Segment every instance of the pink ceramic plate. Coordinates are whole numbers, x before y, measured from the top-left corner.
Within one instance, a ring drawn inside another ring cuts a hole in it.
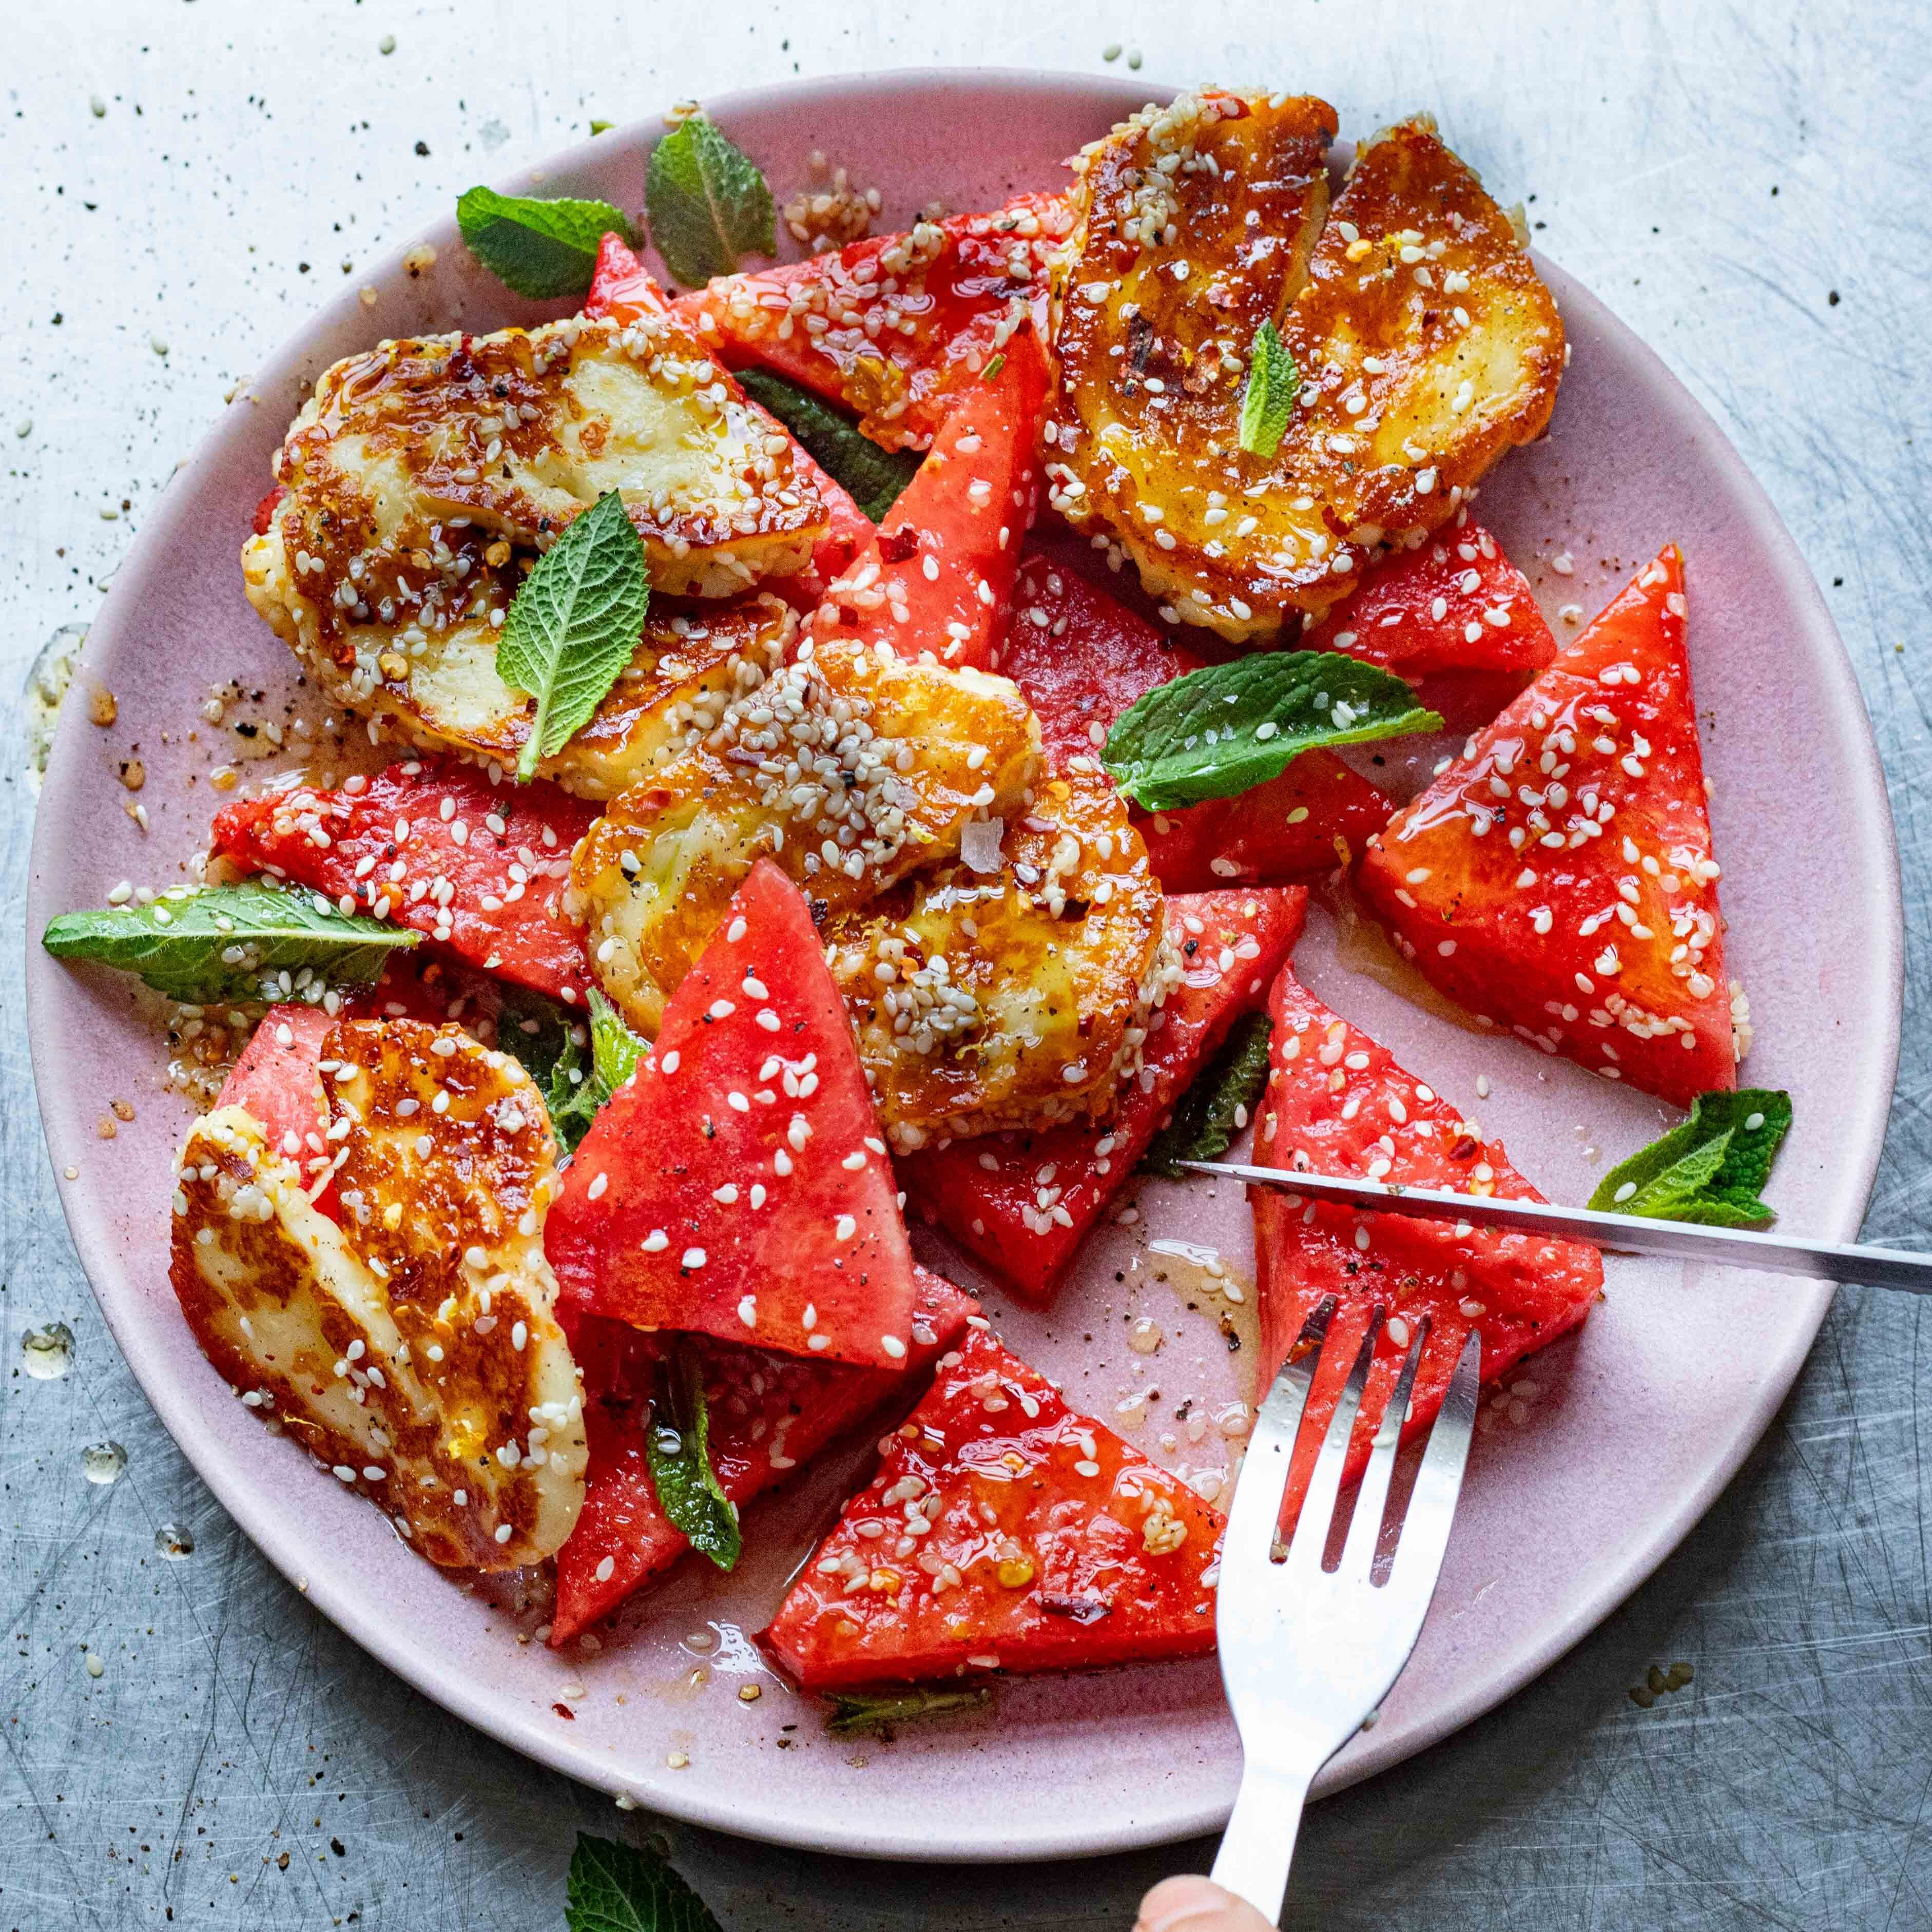
[[[886,1857],[1033,1858],[1144,1845],[1218,1826],[1234,1790],[1238,1753],[1212,1661],[1002,1686],[990,1713],[909,1729],[891,1746],[834,1740],[748,1645],[864,1449],[752,1516],[752,1560],[729,1580],[680,1572],[594,1654],[522,1642],[541,1612],[439,1574],[235,1400],[196,1351],[167,1286],[168,1164],[188,1110],[163,1084],[164,1054],[124,981],[56,966],[32,946],[28,972],[34,1071],[68,1218],[110,1326],[160,1414],[216,1494],[272,1562],[370,1652],[445,1706],[545,1763],[682,1818],[779,1842]],[[1714,424],[1656,359],[1585,291],[1546,262],[1575,348],[1550,439],[1502,466],[1480,509],[1556,608],[1597,604],[1668,538],[1689,556],[1692,644],[1734,966],[1750,988],[1759,1036],[1748,1077],[1793,1091],[1797,1120],[1773,1192],[1788,1227],[1834,1238],[1855,1233],[1877,1160],[1898,1045],[1902,928],[1894,844],[1877,758],[1850,668],[1812,580],[1771,507]],[[1505,1697],[1605,1616],[1683,1536],[1746,1454],[1796,1376],[1826,1307],[1825,1292],[1791,1282],[1613,1262],[1607,1299],[1580,1336],[1532,1361],[1478,1448],[1431,1622],[1382,1720],[1330,1767],[1328,1789],[1398,1762]],[[233,676],[250,693],[230,718],[308,723],[325,770],[348,758],[242,596],[236,557],[274,444],[320,369],[379,337],[527,320],[534,312],[472,264],[447,219],[377,274],[373,308],[348,292],[274,358],[164,495],[91,634],[80,681],[116,692],[120,722],[103,732],[76,703],[63,716],[39,818],[27,919],[34,936],[55,911],[100,902],[118,880],[173,884],[206,836],[212,767],[254,744],[198,717],[209,686]],[[884,190],[892,224],[934,198],[964,208],[1060,181],[1061,159],[1140,100],[1136,89],[1088,79],[963,74],[883,77],[791,87],[713,104],[716,118],[790,192],[815,147]],[[1160,1390],[1135,1439],[1197,1474],[1226,1460],[1214,1414],[1236,1390],[1226,1304],[1151,1239],[1184,1240],[1249,1265],[1249,1217],[1239,1199],[1150,1184],[1139,1225],[1098,1239],[1050,1314],[988,1306],[1014,1345],[1104,1418],[1136,1390]],[[1516,1045],[1462,1032],[1351,967],[1360,951],[1318,909],[1298,962],[1322,994],[1482,1120],[1552,1196],[1582,1199],[1605,1164],[1658,1131],[1664,1109]],[[638,202],[651,122],[575,148],[514,187]],[[148,834],[130,821],[114,766],[136,742],[147,765]],[[105,1142],[96,1127],[113,1098],[134,1100],[138,1118]],[[1566,550],[1576,574],[1543,574]]]

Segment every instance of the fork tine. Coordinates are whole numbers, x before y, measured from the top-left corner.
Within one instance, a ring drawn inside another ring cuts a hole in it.
[[[1473,1432],[1480,1385],[1480,1336],[1473,1332],[1466,1343],[1432,1431],[1418,1470],[1388,1584],[1391,1613],[1406,1611],[1418,1628],[1434,1592],[1448,1543]]]
[[[1269,1562],[1283,1496],[1310,1388],[1338,1303],[1333,1295],[1324,1298],[1311,1312],[1258,1410],[1222,1539],[1219,1604],[1226,1607],[1238,1592],[1233,1586],[1243,1579],[1257,1580]]]
[[[1395,1463],[1399,1453],[1401,1431],[1431,1325],[1428,1316],[1420,1317],[1394,1388],[1383,1412],[1368,1466],[1358,1492],[1354,1515],[1337,1572],[1339,1576],[1366,1583],[1370,1582]]]
[[[1304,1500],[1290,1546],[1286,1568],[1288,1575],[1305,1582],[1319,1571],[1334,1513],[1350,1439],[1384,1312],[1379,1304],[1373,1310],[1346,1383],[1339,1398]]]

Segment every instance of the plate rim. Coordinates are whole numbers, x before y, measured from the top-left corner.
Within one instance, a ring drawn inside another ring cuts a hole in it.
[[[1166,1810],[1158,1820],[1064,1821],[1041,1807],[1022,1838],[935,1834],[916,1844],[833,1820],[802,1826],[794,1809],[761,1808],[752,1792],[734,1794],[730,1809],[673,1778],[628,1786],[592,1751],[542,1726],[536,1714],[504,1710],[467,1676],[441,1668],[429,1642],[386,1625],[364,1588],[307,1573],[262,1486],[224,1467],[212,1476],[187,1446],[200,1436],[196,1394],[130,1350],[113,1303],[97,1282],[117,1280],[123,1260],[104,1226],[92,1226],[57,1184],[63,1214],[98,1308],[158,1417],[218,1502],[267,1560],[373,1659],[454,1715],[535,1761],[603,1791],[642,1797],[652,1809],[687,1823],[800,1850],[900,1862],[995,1858],[1018,1862],[1108,1854],[1171,1843],[1221,1828],[1227,1808],[1217,1802]],[[1854,1239],[1868,1206],[1884,1142],[1901,1040],[1904,962],[1900,859],[1882,759],[1852,664],[1814,574],[1768,496],[1715,418],[1657,352],[1586,286],[1538,254],[1565,315],[1586,314],[1638,362],[1706,446],[1760,550],[1773,560],[1780,595],[1807,615],[1806,636],[1829,642],[1814,655],[1852,776],[1881,816],[1886,886],[1868,938],[1884,986],[1877,1058],[1884,1072],[1839,1143],[1836,1224],[1822,1233]],[[1318,1797],[1345,1788],[1425,1750],[1514,1694],[1613,1613],[1689,1533],[1752,1452],[1795,1382],[1831,1303],[1831,1288],[1805,1290],[1806,1312],[1734,1418],[1729,1445],[1610,1572],[1574,1594],[1567,1614],[1401,1736],[1371,1741],[1316,1781]],[[734,112],[834,100],[867,113],[914,90],[940,94],[994,88],[1062,99],[1073,95],[1117,113],[1179,89],[1075,72],[978,66],[871,70],[741,89],[706,103],[727,124]],[[58,1076],[57,1042],[38,1020],[41,988],[58,968],[34,940],[50,910],[52,819],[36,812],[26,902],[26,988],[29,1052],[44,1139],[59,1173],[42,1090]],[[184,495],[166,490],[120,566],[88,632],[114,632],[136,616],[137,578],[158,562],[188,508]],[[628,146],[644,146],[664,131],[661,116],[650,116],[550,154],[500,184],[507,194],[550,189]],[[314,342],[354,316],[358,298],[347,288],[284,338],[243,387],[238,401],[281,388],[310,360]],[[447,215],[394,248],[368,272],[368,280],[390,285],[416,248],[460,247],[455,219]],[[230,404],[174,474],[200,471],[251,429],[249,410]],[[59,719],[47,766],[49,782],[84,737],[80,706],[68,706]]]

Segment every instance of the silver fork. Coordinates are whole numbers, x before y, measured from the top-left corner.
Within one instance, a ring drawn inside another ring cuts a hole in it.
[[[1374,1576],[1400,1432],[1428,1328],[1420,1322],[1377,1433],[1337,1568],[1324,1570],[1347,1450],[1384,1314],[1378,1310],[1364,1336],[1315,1465],[1305,1501],[1285,1554],[1279,1544],[1279,1520],[1298,1434],[1337,1304],[1329,1297],[1315,1310],[1260,1408],[1225,1532],[1217,1600],[1217,1636],[1223,1682],[1243,1743],[1245,1764],[1236,1802],[1211,1874],[1214,1880],[1278,1923],[1303,1807],[1314,1777],[1382,1701],[1412,1654],[1439,1575],[1473,1432],[1479,1385],[1480,1337],[1466,1342],[1426,1444],[1384,1581]]]

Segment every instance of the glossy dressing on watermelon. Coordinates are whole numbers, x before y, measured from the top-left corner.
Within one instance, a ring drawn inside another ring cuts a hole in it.
[[[1097,762],[1108,730],[1118,716],[1146,692],[1210,662],[1135,614],[1062,563],[1037,554],[1024,562],[1014,592],[1014,620],[995,667],[1017,682],[1039,716],[1048,766],[1063,770],[1075,758]],[[1328,751],[1306,752],[1276,778],[1239,796],[1162,814],[1133,813],[1154,871],[1169,892],[1208,891],[1235,879],[1259,882],[1308,877],[1336,867],[1338,836],[1355,854],[1397,808],[1396,802]]]
[[[1088,1232],[1132,1180],[1136,1166],[1178,1099],[1219,1047],[1238,1016],[1258,1006],[1300,932],[1307,896],[1302,888],[1258,888],[1169,898],[1166,907],[1168,938],[1182,961],[1182,978],[1150,1024],[1140,1074],[1125,1085],[1109,1121],[985,1136],[921,1150],[898,1162],[908,1206],[1022,1294],[1037,1300],[1050,1295]]]
[[[760,1640],[795,1681],[809,1690],[1202,1655],[1214,1648],[1214,1588],[1223,1518],[1178,1478],[1153,1464],[1101,1423],[1072,1411],[1052,1385],[982,1331],[945,1358],[929,1395],[884,1443],[879,1471],[814,1554]]]
[[[1059,196],[1025,194],[999,209],[921,222],[908,232],[868,238],[797,263],[714,279],[705,289],[678,298],[676,310],[732,366],[757,362],[856,412],[862,431],[886,448],[924,448],[932,442],[962,390],[977,380],[1024,323],[1045,332],[1048,266],[1054,245],[1072,227],[1071,211]]]
[[[977,379],[959,388],[926,458],[856,562],[831,589],[813,622],[817,633],[886,644],[900,656],[931,656],[944,664],[982,670],[992,667],[1006,632],[1022,542],[1034,518],[1042,470],[1035,451],[1050,376],[1037,338],[1030,328],[1018,330]]]
[[[704,1338],[700,1342],[712,1464],[724,1493],[741,1510],[884,1404],[910,1399],[916,1378],[959,1338],[977,1304],[942,1277],[914,1267],[915,1302],[904,1372],[802,1359]],[[572,1309],[560,1309],[584,1376],[590,1457],[584,1505],[572,1536],[557,1555],[556,1598],[550,1642],[562,1646],[676,1561],[689,1544],[659,1504],[650,1472],[645,1438],[664,1339]]]
[[[599,809],[547,782],[492,784],[482,770],[448,760],[410,760],[330,791],[300,784],[224,806],[214,820],[214,848],[249,870],[265,870],[323,895],[346,911],[358,911],[419,931],[453,956],[501,979],[571,1003],[580,1002],[592,982],[581,931],[561,908],[572,850]]]
[[[1685,1107],[1698,1092],[1734,1086],[1746,1010],[1725,974],[1721,915],[1688,657],[1682,558],[1673,546],[1645,568],[1465,753],[1372,843],[1359,874],[1361,890],[1407,957],[1445,995],[1533,1045]]]
[[[1452,524],[1414,550],[1396,552],[1299,640],[1303,648],[1339,650],[1386,668],[1411,683],[1421,702],[1442,713],[1451,730],[1468,730],[1492,719],[1532,676],[1551,664],[1558,650],[1528,584],[1492,535],[1471,519],[1466,506]]]
[[[1347,1466],[1347,1480],[1360,1473],[1411,1340],[1425,1321],[1429,1326],[1406,1433],[1424,1430],[1437,1412],[1468,1333],[1480,1331],[1482,1376],[1490,1380],[1584,1320],[1602,1289],[1601,1256],[1591,1246],[1452,1222],[1352,1212],[1257,1188],[1251,1193],[1256,1231],[1258,1310],[1265,1377],[1273,1378],[1309,1316],[1327,1294],[1338,1298],[1341,1330],[1357,1342],[1377,1306],[1384,1312]],[[1255,1161],[1265,1166],[1510,1198],[1543,1198],[1458,1109],[1398,1065],[1385,1048],[1324,1006],[1283,968],[1270,995],[1270,1075],[1256,1138]],[[1310,1397],[1317,1419],[1326,1423],[1354,1351],[1334,1349]],[[1318,1438],[1306,1436],[1290,1484],[1290,1506],[1298,1504]]]
[[[639,1327],[699,1332],[797,1354],[902,1370],[907,1357],[913,1304],[912,1264],[890,1162],[840,994],[826,966],[806,899],[776,865],[762,860],[733,899],[719,930],[670,999],[655,1048],[599,1114],[580,1146],[547,1226],[546,1251],[566,1290],[597,1313]]]

